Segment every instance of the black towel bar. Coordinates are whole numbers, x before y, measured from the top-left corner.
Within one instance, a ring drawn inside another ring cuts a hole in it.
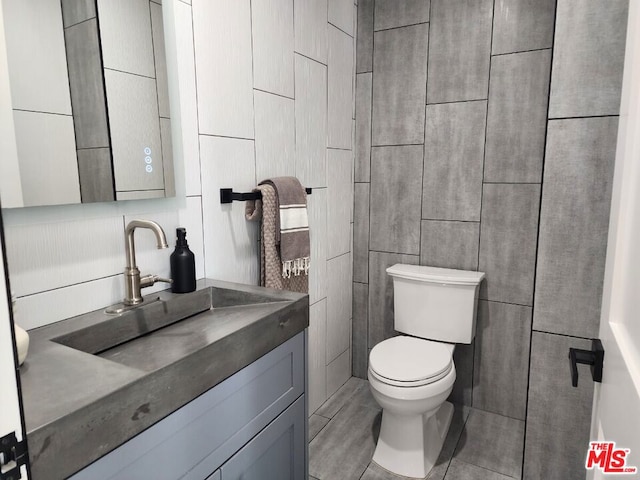
[[[220,203],[225,204],[231,203],[234,201],[239,201],[256,200],[261,199],[261,192],[249,192],[243,193],[235,192],[230,188],[220,188]],[[308,195],[312,194],[312,188],[305,188],[305,190]]]

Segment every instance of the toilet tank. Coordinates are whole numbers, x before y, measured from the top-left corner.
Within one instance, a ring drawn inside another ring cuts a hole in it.
[[[480,283],[485,273],[414,265],[397,264],[387,268],[387,273],[393,278],[394,298],[394,326],[396,331],[423,338],[452,343],[461,343],[470,344],[475,336],[477,301]]]

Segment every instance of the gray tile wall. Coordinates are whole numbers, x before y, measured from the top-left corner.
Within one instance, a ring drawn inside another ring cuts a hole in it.
[[[371,153],[359,150],[355,192],[353,368],[354,374],[366,378],[368,352],[379,342],[393,335],[393,287],[384,269],[397,262],[484,271],[488,275],[481,289],[475,341],[470,345],[457,345],[454,356],[458,376],[450,400],[509,417],[528,427],[524,447],[524,478],[580,478],[585,475],[581,463],[589,431],[592,383],[585,374],[579,389],[571,388],[566,356],[569,346],[585,348],[587,338],[597,335],[620,93],[627,1],[615,0],[607,13],[599,3],[557,0],[421,0],[394,2],[360,0],[357,59],[361,74],[355,129],[359,148],[371,146]],[[426,100],[420,113],[416,106],[426,90]],[[521,465],[513,466],[513,475],[519,478]],[[371,109],[365,104],[371,84]],[[373,125],[373,139],[368,138],[368,126]],[[428,44],[428,56],[423,55],[422,46]]]

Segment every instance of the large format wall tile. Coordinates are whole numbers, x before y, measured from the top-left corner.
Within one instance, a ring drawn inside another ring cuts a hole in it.
[[[256,180],[259,182],[266,178],[277,176],[295,176],[295,131],[294,100],[255,90],[254,95],[255,122],[256,174]]]
[[[555,478],[570,480],[585,479],[584,462],[589,440],[592,408],[593,390],[594,384],[590,377],[588,367],[580,367],[580,380],[577,388],[572,388],[567,357],[569,347],[590,349],[591,345],[587,340],[538,332],[534,331],[532,337],[527,423],[524,456],[524,479],[534,479]]]
[[[478,254],[480,230],[480,222],[437,221],[423,220],[421,227],[420,265],[467,270],[477,270],[478,264]]]
[[[374,34],[374,64],[372,138],[372,145],[423,144],[424,126],[425,87],[427,76],[427,53],[429,33],[429,24],[422,24],[379,32]]]
[[[493,0],[479,0],[471,2],[464,0],[432,0],[430,26],[431,30],[429,50],[429,74],[427,88],[427,103],[438,103],[487,98],[490,57]]]
[[[294,0],[295,51],[317,61],[326,65],[327,61],[327,13],[328,9],[327,0]]]
[[[493,32],[492,55],[547,48],[552,48],[556,0],[499,0],[495,2]]]
[[[317,188],[313,190],[313,194],[307,197],[308,210],[310,234],[311,260],[311,266],[309,274],[309,302],[312,304],[327,296],[327,271],[326,267],[327,253],[327,188]]]
[[[327,396],[329,397],[333,394],[348,381],[351,376],[351,365],[350,350],[348,349],[337,357],[337,358],[327,365],[326,369],[327,387]]]
[[[327,184],[327,230],[328,240],[327,255],[329,259],[350,251],[351,240],[350,235],[351,211],[353,203],[353,184],[351,176],[352,170],[352,158],[351,151],[328,149],[327,154],[327,169],[328,173]]]
[[[327,311],[326,298],[309,306],[309,318],[308,341],[309,355],[308,353],[309,386],[308,394],[309,402],[309,414],[314,412],[327,400],[326,385],[326,317]]]
[[[352,331],[352,374],[357,377],[367,379],[368,359],[368,293],[369,285],[362,283],[353,283],[353,309],[352,314],[353,318]]]
[[[556,333],[592,337],[598,334],[609,219],[611,194],[617,135],[618,118],[601,118],[558,120],[549,122],[549,127],[540,224],[540,242],[538,256],[534,321],[535,329]]]
[[[375,21],[374,30],[380,30],[417,24],[424,23],[429,21],[429,16],[430,0],[377,0],[375,3]]]
[[[605,115],[617,115],[619,111],[626,35],[628,0],[613,0],[605,3],[601,2],[558,0],[556,23],[549,112],[549,118]]]
[[[123,271],[125,259],[123,242],[124,228],[121,215],[105,218],[53,223],[39,223],[28,225],[11,225],[6,227],[6,248],[12,291],[17,296],[22,296],[118,274]],[[77,241],[86,232],[91,232],[91,241],[81,242]]]
[[[471,344],[456,344],[453,357],[456,373],[456,379],[451,393],[447,400],[457,404],[471,406],[472,404],[473,381],[474,359],[474,355],[475,341]]]
[[[480,301],[479,305],[476,332],[473,396],[473,407],[521,420],[525,420],[531,326],[531,307],[484,301]]]
[[[414,146],[378,147],[372,148],[372,176],[370,202],[370,248],[373,250],[411,254],[418,254],[420,247],[420,197],[423,149],[421,145]]]
[[[78,173],[79,177],[81,198],[83,203],[110,201],[114,201],[113,180],[113,174],[111,158],[111,153],[109,148],[91,148],[77,151]]]
[[[478,221],[480,217],[482,188],[483,156],[485,143],[486,101],[478,101],[426,106],[424,179],[423,186],[422,217],[428,219]]]
[[[372,103],[372,73],[356,74],[356,95],[355,93],[356,107],[355,150],[355,181],[360,182],[370,182],[370,176],[371,137]]]
[[[253,82],[254,88],[289,97],[294,97],[294,35],[293,0],[251,0],[252,23]]]
[[[205,241],[205,272],[208,277],[256,285],[259,280],[259,223],[244,220],[244,202],[234,202],[230,204],[220,204],[219,189],[231,186],[237,191],[250,191],[255,185],[254,141],[250,140],[200,136],[202,171],[203,228]]]
[[[373,68],[373,35],[374,7],[374,0],[360,0],[358,5],[357,22],[356,73],[371,72]]]
[[[481,285],[480,298],[496,301],[526,305],[531,305],[533,294],[540,192],[540,184],[485,184],[483,193],[479,263],[479,270],[486,273],[485,281]]]
[[[369,210],[370,184],[366,183],[354,183],[354,218],[353,227],[354,231],[353,248],[353,260],[354,264],[353,275],[356,282],[368,283],[368,266],[369,244]]]
[[[354,42],[352,37],[330,25],[329,30],[328,77],[328,126],[327,147],[351,149],[352,133],[353,73],[353,54]]]
[[[488,107],[484,178],[485,182],[535,183],[541,181],[547,119],[547,104],[549,85],[549,74],[551,59],[551,50],[538,51],[496,56],[491,60],[490,95]]]
[[[328,365],[350,347],[350,327],[352,307],[352,288],[350,254],[345,254],[327,261],[327,275],[329,279],[327,293],[327,347],[326,360]]]
[[[185,195],[201,195],[199,138],[198,133],[198,120],[195,67],[192,11],[191,6],[177,1],[174,5],[176,44],[176,61],[180,94],[180,111],[181,139],[176,139],[177,144],[182,143],[183,171],[185,182]]]
[[[296,86],[295,99],[296,174],[305,187],[326,187],[327,166],[326,161],[327,109],[327,67],[323,65],[300,55],[296,55],[295,62],[295,82]]]
[[[328,0],[328,22],[349,35],[353,37],[354,36],[354,15],[353,0]]]
[[[370,277],[368,305],[368,344],[370,349],[380,342],[395,335],[393,313],[393,288],[392,279],[387,275],[386,268],[398,263],[417,265],[419,261],[418,255],[406,255],[371,251],[369,258],[369,273]]]
[[[251,29],[250,0],[241,0],[230,2],[223,0],[208,1],[200,0],[193,2],[193,22],[197,84],[198,116],[200,133],[250,139],[254,137],[254,126]]]

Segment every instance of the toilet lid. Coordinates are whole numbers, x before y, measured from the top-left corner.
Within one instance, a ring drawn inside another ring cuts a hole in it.
[[[422,385],[434,382],[448,374],[452,367],[452,346],[437,342],[405,336],[396,336],[377,344],[370,353],[369,366],[372,371],[381,381],[395,385],[413,386]]]

